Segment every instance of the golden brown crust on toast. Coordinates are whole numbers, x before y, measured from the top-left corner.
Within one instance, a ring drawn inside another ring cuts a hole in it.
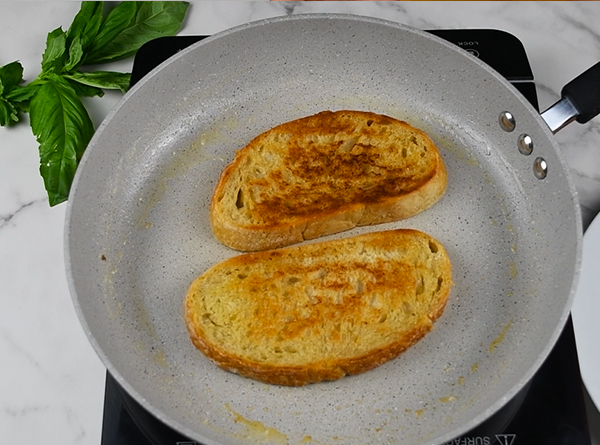
[[[184,311],[187,328],[194,345],[223,369],[269,383],[297,386],[363,372],[378,366],[398,356],[432,329],[433,323],[443,313],[452,283],[450,259],[441,243],[424,233],[407,228],[389,231],[375,232],[348,238],[237,256],[212,267],[193,282],[186,295]]]
[[[362,226],[394,221],[412,216],[433,205],[445,193],[447,174],[443,160],[436,146],[426,134],[402,121],[386,116],[369,112],[343,110],[334,112],[327,111],[279,125],[259,135],[237,153],[234,161],[225,168],[216,187],[211,203],[210,218],[214,234],[222,243],[237,250],[256,251],[280,247]]]

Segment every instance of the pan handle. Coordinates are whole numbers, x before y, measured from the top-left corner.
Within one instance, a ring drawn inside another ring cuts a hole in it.
[[[580,123],[586,123],[600,113],[600,61],[564,86],[561,92],[561,99],[542,113],[541,116],[548,125],[553,133],[556,133],[574,120]]]

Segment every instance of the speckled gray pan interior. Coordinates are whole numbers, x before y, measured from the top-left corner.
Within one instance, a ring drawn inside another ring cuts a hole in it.
[[[87,335],[107,367],[130,394],[156,416],[194,440],[207,444],[271,443],[358,444],[441,444],[472,429],[504,405],[533,375],[551,349],[568,316],[579,264],[581,224],[573,187],[558,149],[543,121],[516,90],[472,56],[424,32],[380,20],[340,15],[305,15],[256,22],[215,35],[177,54],[137,84],[103,122],[90,144],[77,175],[69,203],[66,230],[67,271],[75,305]],[[221,170],[250,139],[277,124],[327,109],[365,109],[401,118],[426,131],[439,146],[448,168],[448,190],[440,202],[420,215],[398,223],[349,231],[336,237],[395,227],[411,227],[431,233],[445,245],[453,262],[453,286],[447,309],[431,333],[398,359],[361,375],[299,388],[270,386],[221,371],[190,343],[182,317],[182,300],[191,280],[216,262],[237,254],[219,244],[212,235],[208,217],[209,201]],[[508,133],[500,128],[497,116],[506,109],[515,115],[516,130]],[[527,132],[535,144],[530,157],[518,152],[518,136]],[[533,163],[542,156],[548,164],[548,176],[541,181],[534,176]]]

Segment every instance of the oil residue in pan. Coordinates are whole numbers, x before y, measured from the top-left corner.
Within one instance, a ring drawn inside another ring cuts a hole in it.
[[[267,441],[271,443],[283,445],[288,444],[288,436],[274,428],[266,426],[263,422],[247,419],[231,408],[230,404],[225,404],[225,408],[233,415],[234,421],[236,423],[244,426],[244,432],[240,434],[242,438],[261,441]]]
[[[202,181],[203,177],[196,174],[195,170],[204,163],[215,163],[215,169],[220,169],[226,162],[223,157],[209,154],[206,148],[212,145],[217,145],[224,142],[227,137],[227,130],[238,125],[236,118],[230,118],[221,126],[216,126],[203,131],[194,139],[192,143],[182,147],[169,147],[162,156],[161,162],[155,165],[155,172],[138,198],[141,205],[138,215],[137,224],[138,228],[149,228],[153,225],[151,215],[157,204],[165,200],[170,187],[176,187],[178,181],[197,182]],[[178,191],[169,191],[176,195]]]

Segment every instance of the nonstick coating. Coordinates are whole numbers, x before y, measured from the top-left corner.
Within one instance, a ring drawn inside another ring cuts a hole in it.
[[[579,266],[581,226],[574,188],[557,146],[539,115],[511,85],[471,55],[429,34],[386,21],[347,15],[306,15],[270,19],[238,27],[203,40],[165,62],[137,84],[103,122],[86,151],[70,197],[66,225],[67,270],[74,302],[89,339],[116,380],[151,413],[192,439],[207,444],[272,443],[359,444],[439,444],[463,434],[497,411],[531,378],[553,346],[568,316]],[[337,381],[294,388],[263,384],[220,370],[191,345],[182,318],[183,297],[192,280],[214,263],[238,253],[220,245],[213,237],[208,218],[208,203],[221,170],[250,139],[277,124],[327,109],[365,109],[403,119],[427,132],[438,145],[447,165],[449,181],[446,194],[434,207],[406,221],[344,232],[335,238],[394,227],[411,227],[430,233],[444,244],[452,260],[454,284],[446,311],[429,335],[399,358],[372,371]],[[502,131],[497,118],[504,109],[513,113],[517,123],[514,132]],[[526,132],[534,141],[534,153],[528,157],[518,151],[518,136]],[[543,157],[548,165],[548,176],[541,181],[533,175],[534,158]]]

